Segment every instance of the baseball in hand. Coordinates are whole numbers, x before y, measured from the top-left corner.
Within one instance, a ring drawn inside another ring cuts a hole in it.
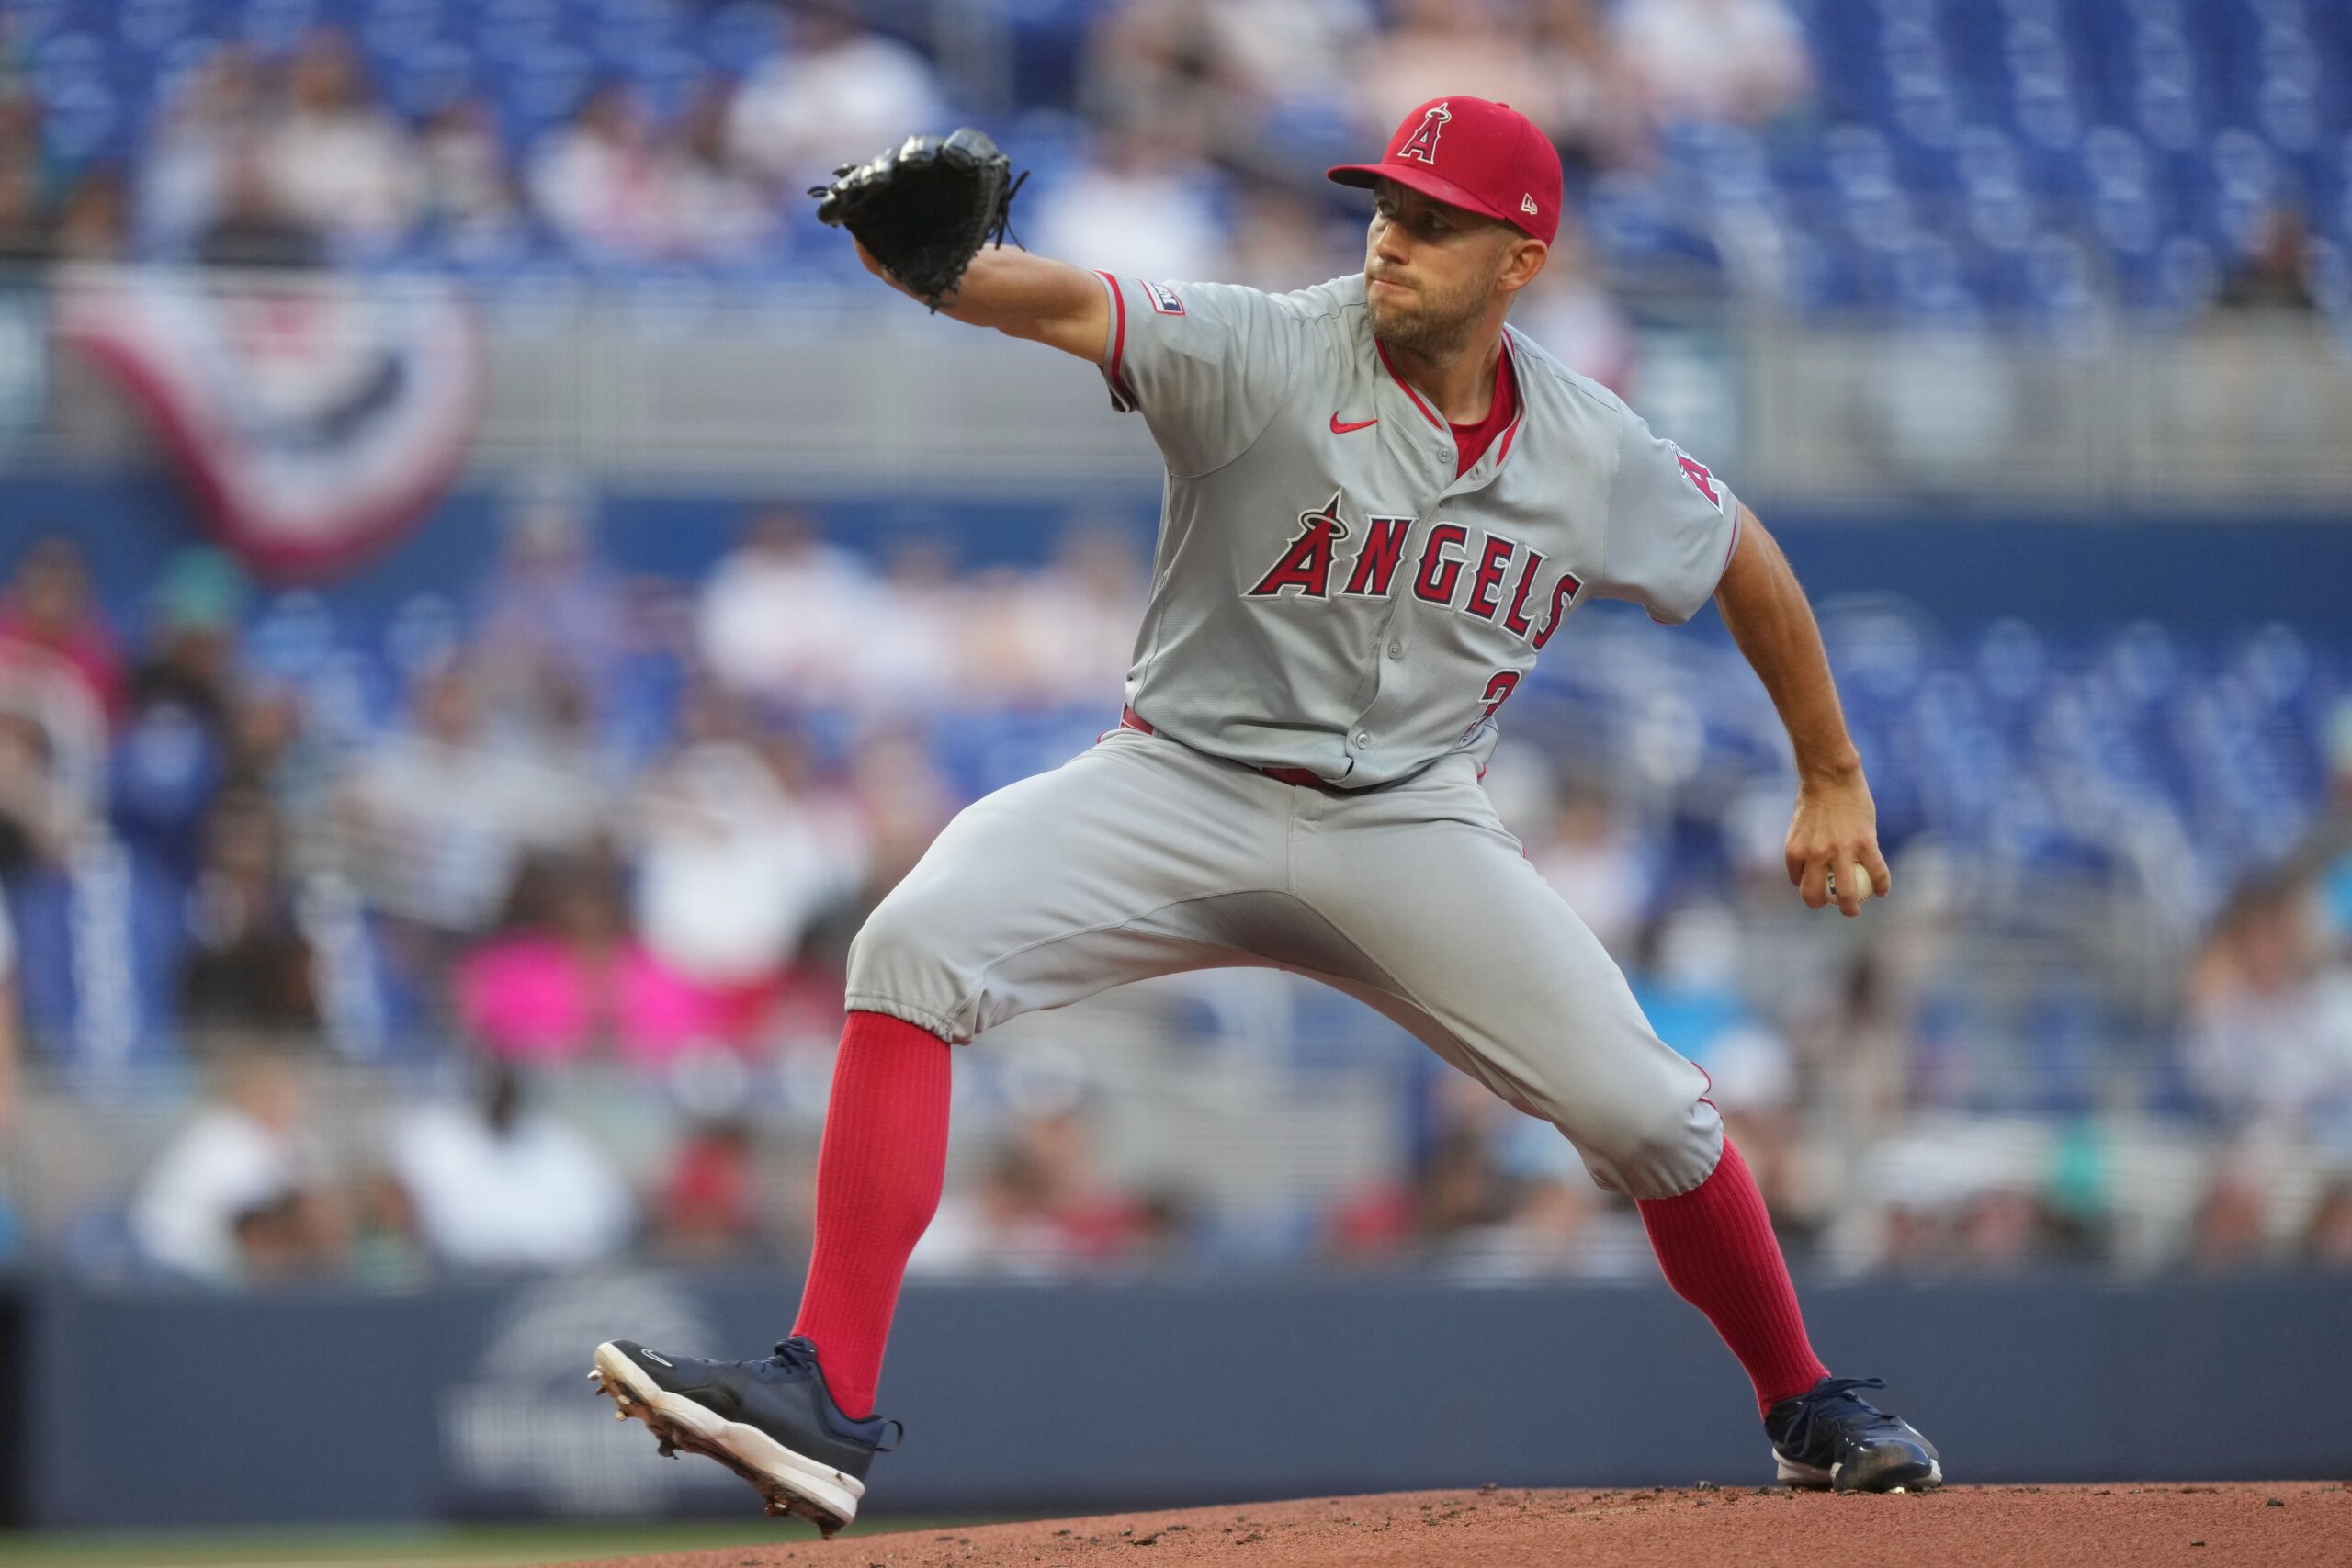
[[[1856,900],[1858,905],[1872,897],[1875,890],[1873,879],[1866,867],[1858,862],[1849,867],[1849,886],[1856,889]],[[1826,874],[1826,891],[1831,901],[1835,902],[1838,897],[1839,878],[1834,870]]]

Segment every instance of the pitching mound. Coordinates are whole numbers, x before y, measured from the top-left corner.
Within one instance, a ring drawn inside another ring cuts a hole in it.
[[[845,1537],[829,1543],[801,1537],[772,1546],[627,1559],[627,1568],[1091,1568],[1107,1562],[1146,1568],[1197,1563],[1263,1568],[1348,1568],[1382,1564],[1513,1568],[1566,1563],[1660,1568],[1815,1568],[1837,1561],[2035,1568],[2044,1565],[2260,1564],[2267,1568],[2352,1563],[2352,1483],[1958,1487],[1920,1495],[1838,1496],[1769,1489],[1705,1486],[1628,1492],[1487,1490],[1332,1498],[1236,1507],[1173,1510],[939,1531]],[[620,1568],[616,1559],[577,1568]]]

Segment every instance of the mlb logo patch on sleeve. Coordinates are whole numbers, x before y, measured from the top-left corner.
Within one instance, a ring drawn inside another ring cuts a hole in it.
[[[1185,308],[1181,299],[1170,286],[1146,281],[1141,284],[1149,299],[1152,309],[1158,313],[1172,316],[1185,315]]]

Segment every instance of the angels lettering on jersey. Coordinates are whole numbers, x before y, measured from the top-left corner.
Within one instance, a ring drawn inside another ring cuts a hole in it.
[[[1583,587],[1574,573],[1562,572],[1545,605],[1530,605],[1530,597],[1545,559],[1544,554],[1500,534],[1480,530],[1474,545],[1468,526],[1441,520],[1432,524],[1406,578],[1415,598],[1500,626],[1538,650],[1547,644]],[[1396,589],[1413,518],[1406,516],[1368,516],[1360,542],[1343,510],[1343,492],[1336,491],[1320,505],[1297,513],[1297,531],[1246,596],[1329,601],[1336,579],[1341,597],[1385,598]],[[1358,542],[1352,555],[1341,556],[1340,546]]]

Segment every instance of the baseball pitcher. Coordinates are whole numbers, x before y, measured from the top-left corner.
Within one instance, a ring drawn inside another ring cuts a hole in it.
[[[999,1022],[1142,977],[1216,965],[1270,965],[1319,979],[1387,1015],[1510,1103],[1560,1128],[1600,1185],[1634,1200],[1668,1283],[1709,1318],[1748,1373],[1781,1482],[1852,1491],[1932,1486],[1942,1479],[1934,1446],[1817,1359],[1758,1188],[1709,1100],[1706,1076],[1655,1034],[1611,959],[1499,823],[1479,781],[1510,697],[1577,607],[1595,596],[1629,600],[1676,624],[1713,600],[1789,729],[1800,780],[1785,863],[1804,902],[1850,916],[1891,889],[1868,789],[1806,600],[1776,541],[1717,474],[1507,325],[1514,298],[1543,270],[1561,217],[1562,169],[1548,138],[1506,105],[1453,96],[1407,115],[1379,162],[1329,171],[1375,194],[1362,273],[1281,296],[1223,284],[1136,280],[978,242],[1003,220],[1001,201],[964,224],[977,255],[893,267],[849,214],[869,269],[959,321],[1043,344],[1097,367],[1117,408],[1142,415],[1166,460],[1163,519],[1119,723],[1084,755],[970,806],[872,915],[856,941],[818,1174],[814,1256],[794,1330],[766,1360],[704,1361],[616,1339],[596,1348],[593,1378],[664,1442],[710,1455],[830,1535],[854,1517],[873,1456],[896,1440],[874,1397],[904,1265],[942,1195],[953,1050]],[[890,186],[902,159],[929,183],[1003,165],[983,137],[963,131],[842,173],[828,202]]]

